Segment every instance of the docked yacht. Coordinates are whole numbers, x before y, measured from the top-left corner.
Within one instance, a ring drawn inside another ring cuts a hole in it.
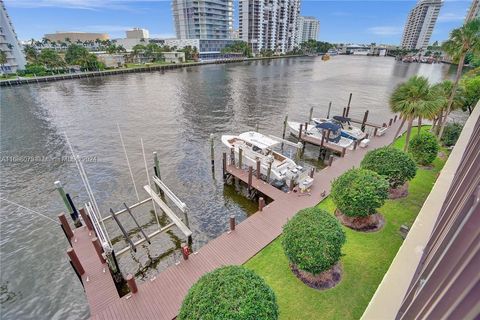
[[[338,123],[341,127],[341,136],[353,140],[362,140],[366,138],[366,133],[359,128],[352,125],[350,118],[339,116],[333,116],[333,120],[328,119],[324,118],[315,118],[311,120],[316,124],[328,122]]]
[[[309,175],[306,169],[298,165],[291,159],[274,150],[280,146],[283,142],[253,131],[249,131],[236,136],[232,135],[223,135],[221,139],[224,145],[231,149],[233,148],[237,158],[241,147],[243,156],[242,158],[245,165],[255,168],[257,159],[261,160],[260,161],[261,174],[267,176],[269,167],[271,166],[270,179],[275,181],[276,186],[280,187],[286,183],[288,186],[292,182],[300,187],[301,190],[305,190],[311,187],[313,183],[313,179]]]
[[[353,149],[353,140],[342,136],[342,129],[340,125],[335,123],[326,121],[322,122],[318,119],[313,119],[319,122],[313,121],[307,126],[307,130],[303,129],[303,134],[305,134],[321,140],[323,135],[330,131],[328,138],[328,143],[338,146],[342,148]],[[304,123],[288,121],[288,124],[291,134],[298,137],[300,126]]]

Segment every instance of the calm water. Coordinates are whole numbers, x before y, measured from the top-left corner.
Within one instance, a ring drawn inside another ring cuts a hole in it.
[[[406,64],[395,62],[392,58],[338,56],[325,63],[318,58],[301,58],[196,67],[166,72],[121,75],[102,78],[66,81],[1,89],[1,197],[33,209],[55,219],[64,208],[52,182],[60,179],[79,207],[87,200],[74,163],[60,160],[69,154],[65,138],[65,131],[78,154],[96,160],[84,164],[101,210],[105,213],[111,208],[119,210],[123,202],[134,203],[136,199],[115,123],[120,124],[141,199],[146,196],[141,187],[147,183],[139,138],[144,140],[146,154],[150,165],[152,152],[157,151],[161,162],[162,178],[189,208],[195,249],[226,230],[228,215],[235,214],[241,222],[257,206],[236,193],[233,188],[224,188],[221,178],[221,168],[217,164],[215,181],[210,170],[208,136],[216,133],[216,157],[219,165],[222,150],[219,139],[222,133],[238,133],[254,128],[258,121],[261,131],[281,135],[282,122],[286,112],[292,120],[306,120],[311,106],[315,107],[313,116],[325,116],[329,100],[333,102],[332,114],[339,113],[346,104],[349,92],[353,93],[352,114],[360,117],[366,109],[370,109],[370,120],[384,123],[391,115],[388,109],[388,96],[395,86],[414,74],[425,75],[435,82],[449,76],[447,65]],[[65,253],[68,244],[60,228],[49,220],[2,201],[0,209],[1,233],[1,305],[2,319],[75,319],[88,317],[88,309],[82,287],[71,268]],[[180,258],[178,254],[171,254],[183,237],[174,229],[170,233],[154,239],[152,245],[120,258],[123,273],[135,273],[140,280],[148,278]],[[157,228],[148,205],[136,210],[142,224],[147,224],[150,232]],[[108,221],[107,228],[113,238],[120,234],[117,226]],[[120,219],[128,229],[134,227],[127,215]],[[125,247],[124,241],[118,238],[115,248]],[[23,156],[41,157],[31,161]]]

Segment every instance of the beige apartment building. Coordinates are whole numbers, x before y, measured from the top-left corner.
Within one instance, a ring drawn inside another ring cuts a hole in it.
[[[419,49],[426,48],[428,45],[443,2],[442,0],[419,0],[414,8],[409,12],[402,39],[401,46],[406,49]]]
[[[73,43],[80,41],[84,42],[87,41],[94,41],[98,39],[103,40],[107,40],[110,38],[108,34],[102,33],[75,32],[58,32],[51,34],[45,34],[43,37],[51,41],[59,42],[63,42],[69,39]]]

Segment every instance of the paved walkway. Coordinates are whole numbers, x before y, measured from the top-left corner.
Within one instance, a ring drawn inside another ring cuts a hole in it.
[[[138,293],[119,298],[117,294],[111,292],[111,285],[105,282],[108,277],[101,276],[106,265],[101,265],[88,238],[88,234],[80,236],[82,231],[77,230],[78,240],[74,245],[75,250],[83,251],[77,253],[87,273],[83,276],[86,286],[86,293],[90,304],[92,319],[161,319],[170,320],[176,317],[184,297],[192,285],[204,274],[224,265],[240,265],[247,261],[281,234],[283,225],[297,212],[301,209],[318,204],[322,199],[321,194],[329,195],[331,182],[348,169],[359,165],[365,154],[370,150],[390,144],[401,121],[396,121],[382,137],[373,137],[367,149],[358,148],[354,151],[347,150],[345,157],[335,159],[332,166],[319,171],[314,176],[315,180],[311,190],[311,195],[295,193],[284,193],[253,177],[253,186],[274,200],[260,212],[256,213],[238,225],[235,231],[225,233],[203,246],[196,254],[192,254],[189,259],[172,266],[159,274],[152,280],[139,285]],[[228,171],[243,180],[248,179],[247,172],[228,165]],[[88,276],[90,281],[85,282]]]

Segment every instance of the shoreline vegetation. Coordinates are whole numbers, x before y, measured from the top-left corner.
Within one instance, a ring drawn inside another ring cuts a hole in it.
[[[311,288],[298,279],[291,271],[289,263],[281,244],[284,234],[280,236],[249,260],[244,266],[260,275],[275,292],[279,306],[281,319],[359,319],[363,313],[375,291],[403,242],[400,227],[404,225],[411,227],[424,202],[429,194],[447,158],[437,156],[431,168],[419,167],[416,176],[409,183],[409,194],[404,198],[386,200],[385,204],[377,210],[385,217],[386,223],[380,231],[366,233],[355,231],[343,226],[346,236],[346,242],[342,250],[343,255],[339,262],[343,270],[341,281],[333,288],[321,291]],[[335,207],[331,197],[327,197],[316,206],[334,215]],[[402,136],[393,142],[392,146],[398,149],[404,149],[406,134]],[[420,132],[427,132],[431,126],[423,126]],[[417,130],[413,130],[412,138],[418,134]],[[445,154],[446,150],[442,148],[441,153]],[[346,308],[338,308],[339,305]]]
[[[158,71],[176,69],[197,66],[215,64],[237,63],[241,62],[261,60],[270,60],[288,58],[293,58],[304,57],[307,55],[301,54],[296,55],[275,56],[233,59],[229,59],[204,62],[165,63],[152,63],[143,65],[135,64],[129,64],[129,66],[125,68],[121,68],[105,70],[58,74],[53,74],[48,76],[28,77],[18,77],[16,76],[10,79],[0,80],[0,86],[12,86],[26,84],[74,79],[83,78],[106,76],[125,73],[133,73]]]

